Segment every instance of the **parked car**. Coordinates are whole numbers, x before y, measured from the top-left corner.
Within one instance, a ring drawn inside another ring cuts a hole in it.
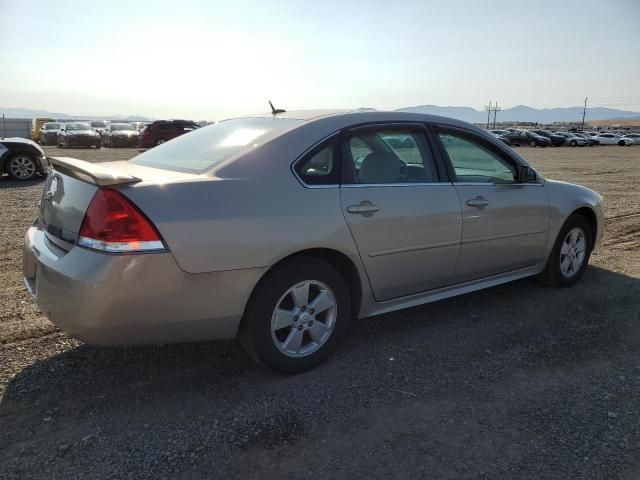
[[[532,133],[548,138],[551,142],[551,145],[556,146],[560,146],[565,144],[565,137],[555,134],[547,130],[539,129],[531,130]]]
[[[156,121],[148,125],[141,131],[140,146],[144,148],[150,148],[163,143],[174,138],[197,129],[200,127],[195,122],[182,120],[164,120],[162,121]]]
[[[565,138],[565,144],[572,147],[581,146],[585,146],[589,144],[587,140],[581,137],[577,136],[571,132],[555,132],[555,134],[561,136]]]
[[[104,120],[101,120],[97,121],[91,121],[90,124],[91,128],[93,129],[101,135],[103,134],[107,126],[110,122]]]
[[[40,136],[40,130],[42,126],[46,123],[51,122],[56,122],[56,120],[52,118],[46,117],[40,117],[32,119],[32,124],[31,139],[35,141],[39,140]]]
[[[133,125],[125,123],[111,123],[107,125],[102,137],[103,146],[120,147],[137,147],[139,140],[139,133]]]
[[[43,150],[37,143],[31,140],[18,137],[12,138],[0,138],[0,173],[6,173],[15,180],[32,180],[37,174],[44,175],[48,164]]]
[[[79,122],[62,123],[58,131],[57,142],[58,146],[62,148],[69,147],[76,147],[80,146],[87,147],[93,146],[100,149],[102,142],[100,134],[95,130],[91,128],[90,124]]]
[[[534,147],[538,146],[545,147],[551,145],[551,141],[547,138],[525,130],[520,130],[514,129],[504,136],[509,139],[513,146],[530,145],[528,146]]]
[[[630,138],[625,138],[618,134],[610,133],[605,133],[597,135],[595,138],[598,141],[600,145],[615,145],[624,146],[633,145],[634,141]]]
[[[599,145],[599,143],[596,139],[589,135],[585,133],[581,132],[572,132],[575,136],[583,138],[587,141],[587,145],[590,146],[594,146]]]
[[[579,280],[603,232],[602,196],[582,186],[545,179],[522,158],[488,132],[463,121],[413,113],[368,111],[345,113],[297,112],[227,120],[198,130],[125,161],[98,164],[67,158],[53,158],[37,220],[26,233],[23,265],[25,282],[43,312],[60,328],[87,343],[101,345],[149,344],[239,338],[254,358],[271,369],[285,373],[303,372],[323,362],[345,336],[351,317],[367,317],[442,299],[534,275],[553,285],[570,286]]]
[[[623,136],[624,138],[628,138],[630,139],[636,144],[640,145],[640,133],[630,133]]]
[[[508,137],[505,135],[509,133],[509,131],[505,130],[488,130],[488,131],[501,141],[507,145],[512,147],[512,144]]]
[[[487,131],[497,136],[504,136],[510,134],[511,132],[510,130],[498,129],[492,129]]]
[[[47,122],[42,125],[40,129],[39,138],[39,143],[42,145],[56,145],[58,132],[61,123],[55,122]]]
[[[136,128],[137,131],[141,131],[147,124],[148,126],[148,122],[136,121],[134,122],[127,122],[129,123]]]

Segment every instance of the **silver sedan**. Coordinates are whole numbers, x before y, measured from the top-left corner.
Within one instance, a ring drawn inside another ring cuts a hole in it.
[[[546,179],[494,136],[470,124],[447,118],[399,112],[294,112],[228,120],[194,131],[127,161],[95,164],[69,158],[52,158],[37,220],[25,235],[23,278],[44,313],[60,328],[89,344],[116,345],[178,342],[239,338],[255,359],[277,372],[292,373],[309,369],[324,361],[346,334],[350,320],[423,304],[535,275],[552,285],[571,286],[580,279],[603,231],[602,196],[584,187]]]

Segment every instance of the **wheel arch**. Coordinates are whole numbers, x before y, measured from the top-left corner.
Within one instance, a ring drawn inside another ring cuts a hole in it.
[[[284,257],[269,267],[253,288],[245,306],[241,323],[240,330],[245,322],[245,314],[249,305],[253,300],[255,294],[263,283],[268,279],[269,274],[282,265],[292,262],[302,258],[313,258],[324,261],[333,267],[343,278],[348,285],[351,301],[351,311],[353,318],[357,318],[362,301],[363,289],[361,278],[358,269],[352,260],[345,254],[337,250],[330,248],[310,248],[295,252]]]
[[[571,212],[567,218],[573,215],[579,215],[584,217],[587,221],[591,229],[591,247],[594,249],[598,230],[598,220],[595,211],[589,207],[583,206]]]

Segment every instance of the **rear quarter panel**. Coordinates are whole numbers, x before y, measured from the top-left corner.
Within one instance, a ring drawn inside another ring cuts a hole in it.
[[[341,211],[339,188],[307,188],[298,182],[289,168],[290,161],[283,160],[286,151],[266,147],[244,157],[242,168],[236,168],[232,177],[227,171],[226,178],[206,177],[193,181],[159,184],[137,184],[123,190],[153,221],[182,269],[191,273],[196,273],[271,266],[288,255],[308,248],[332,248],[350,256],[357,256],[357,251]]]

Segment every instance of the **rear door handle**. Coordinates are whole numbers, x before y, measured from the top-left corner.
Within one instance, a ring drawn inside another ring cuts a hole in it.
[[[373,204],[369,201],[364,201],[357,205],[351,205],[346,208],[347,212],[354,214],[360,214],[364,216],[371,216],[375,212],[379,211],[379,207]]]
[[[479,195],[474,198],[475,199],[470,199],[465,202],[469,206],[479,208],[481,209],[487,206],[489,203],[485,198]]]

